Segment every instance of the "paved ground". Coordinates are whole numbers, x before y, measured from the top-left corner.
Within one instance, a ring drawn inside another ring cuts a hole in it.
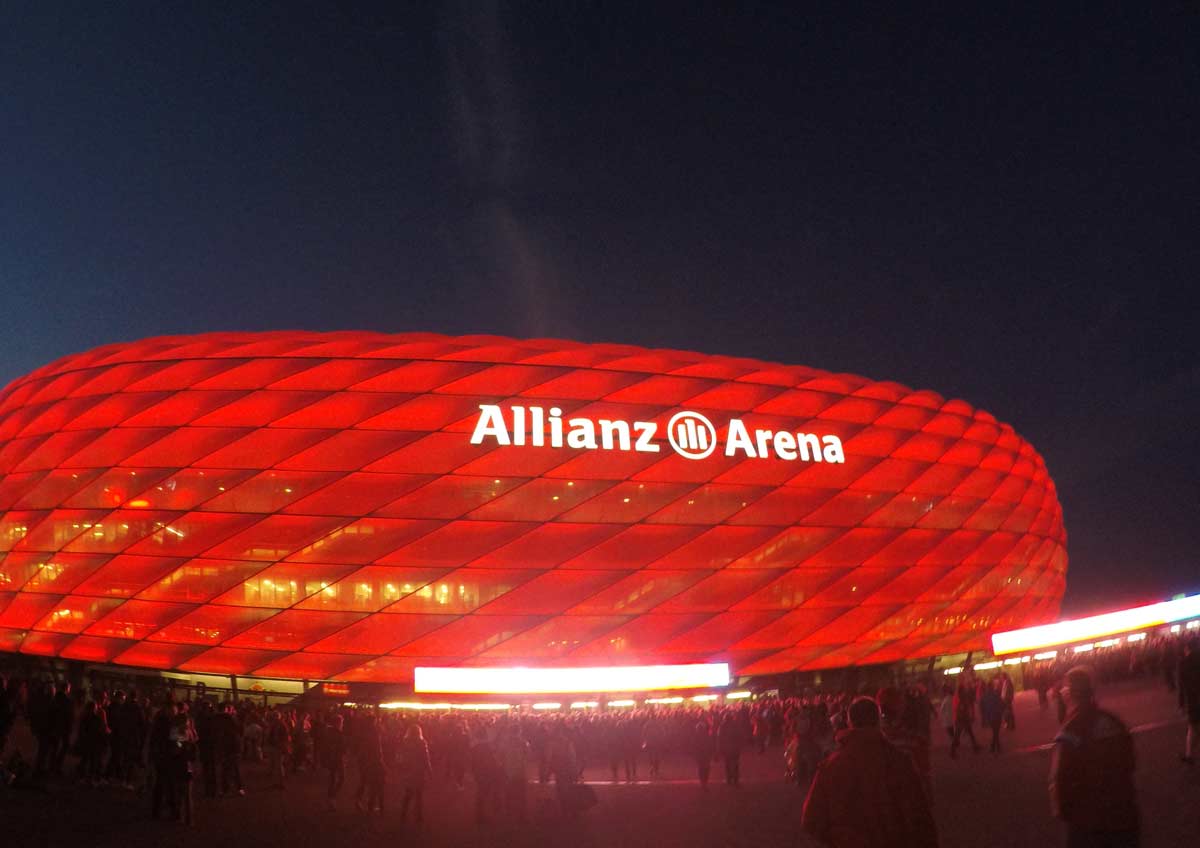
[[[249,769],[247,797],[197,801],[197,823],[192,829],[147,820],[145,805],[130,793],[113,788],[83,789],[64,784],[45,793],[0,791],[0,828],[5,845],[59,848],[244,845],[256,848],[322,846],[365,848],[411,843],[435,846],[569,846],[573,848],[641,846],[810,846],[797,832],[802,791],[782,782],[781,754],[777,750],[744,758],[746,785],[736,790],[717,783],[703,793],[684,762],[669,763],[660,782],[610,786],[599,768],[586,774],[598,791],[601,804],[575,821],[565,822],[552,812],[551,789],[531,785],[532,823],[520,829],[503,824],[479,828],[472,821],[472,788],[459,792],[439,783],[429,793],[424,829],[399,826],[393,789],[388,791],[391,808],[381,816],[366,816],[350,810],[325,813],[319,777],[300,774],[285,792],[271,792],[260,773]],[[942,846],[1039,846],[1059,845],[1060,830],[1049,814],[1046,791],[1049,751],[1044,747],[1055,731],[1053,711],[1039,711],[1030,692],[1018,699],[1018,729],[1003,736],[1007,749],[1000,757],[964,752],[951,761],[944,740],[938,740],[934,753],[936,808]],[[1188,771],[1176,760],[1184,727],[1170,697],[1158,686],[1125,685],[1102,692],[1102,701],[1135,725],[1146,848],[1200,846],[1200,768]]]

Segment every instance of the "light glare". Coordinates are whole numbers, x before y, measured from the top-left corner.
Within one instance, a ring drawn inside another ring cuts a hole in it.
[[[993,634],[992,639],[993,652],[996,656],[1059,645],[1153,627],[1200,615],[1200,594],[1183,598],[1079,619],[1066,620],[1054,623]],[[1200,622],[1194,622],[1199,628]]]
[[[449,667],[417,667],[414,674],[414,691],[421,693],[488,694],[539,694],[655,691],[692,688],[709,688],[726,686],[730,683],[728,663],[712,663],[706,664],[629,666],[621,667],[509,668]]]

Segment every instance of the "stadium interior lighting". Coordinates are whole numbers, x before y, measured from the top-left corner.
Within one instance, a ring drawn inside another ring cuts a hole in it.
[[[582,709],[595,708],[599,706],[599,702],[595,701],[577,701],[570,704],[571,709]]]
[[[618,700],[608,701],[606,706],[611,707],[630,707],[635,706],[635,701],[628,699],[620,699]]]
[[[963,667],[953,667],[945,669],[944,674],[947,675],[956,675],[962,673]]]
[[[989,662],[978,663],[973,666],[974,670],[978,671],[989,670],[1002,666],[1002,661],[987,661]]]
[[[1057,657],[1058,651],[1053,650],[1035,654],[1033,658],[1038,661],[1042,661],[1054,659]]]
[[[661,698],[650,698],[646,699],[645,703],[650,704],[678,704],[683,702],[683,697],[663,697]]]
[[[1146,633],[1136,633],[1128,636],[1127,639],[1128,642],[1132,642],[1143,641],[1146,637]]]
[[[691,698],[692,702],[707,702],[716,700],[717,695],[713,694],[701,694],[703,695],[698,695]]]
[[[532,704],[532,709],[537,710],[556,710],[561,709],[562,704],[558,702],[540,702]]]
[[[730,684],[729,668],[727,663],[629,666],[612,667],[506,668],[453,667],[417,667],[414,676],[414,691],[419,693],[460,694],[539,694],[658,691],[675,689],[723,687]]]
[[[1077,654],[1082,653],[1093,651],[1096,646],[1092,643],[1088,643],[1080,645],[1073,647],[1073,652]]]
[[[992,634],[993,652],[996,656],[1061,645],[1144,629],[1195,617],[1200,614],[1200,595],[1193,595],[1184,598],[1077,619],[1066,620],[1055,623]],[[1189,622],[1188,627],[1200,626],[1200,622]]]
[[[752,693],[748,691],[734,691],[726,694],[726,700],[731,700],[746,699],[751,697]]]

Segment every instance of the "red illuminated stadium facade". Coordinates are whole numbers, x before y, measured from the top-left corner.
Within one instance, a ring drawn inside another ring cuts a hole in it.
[[[410,682],[416,666],[615,666],[725,662],[740,676],[888,662],[986,648],[990,632],[1052,621],[1057,615],[1068,563],[1060,506],[1041,457],[1008,426],[963,402],[847,374],[734,358],[618,345],[411,334],[277,332],[160,338],[110,346],[61,359],[0,392],[0,650],[162,670],[308,680]]]

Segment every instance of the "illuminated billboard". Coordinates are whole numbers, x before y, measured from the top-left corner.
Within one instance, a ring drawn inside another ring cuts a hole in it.
[[[415,667],[616,667],[726,663],[738,676],[876,663],[986,647],[988,633],[1054,620],[1064,587],[1067,561],[1061,511],[1043,460],[1012,428],[959,400],[851,375],[746,359],[609,344],[410,334],[276,332],[157,338],[71,355],[16,381],[0,393],[0,650],[154,668],[297,679],[412,682]]]

